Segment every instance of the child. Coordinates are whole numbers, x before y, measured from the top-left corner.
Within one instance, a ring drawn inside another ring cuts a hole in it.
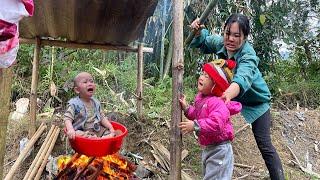
[[[208,63],[203,66],[203,73],[198,80],[198,93],[195,98],[194,105],[188,105],[183,94],[179,100],[185,115],[189,120],[180,123],[179,126],[183,134],[189,133],[193,131],[197,134],[199,143],[203,147],[202,158],[204,180],[211,180],[215,179],[220,180],[228,180],[232,179],[233,165],[233,153],[230,141],[234,139],[234,134],[232,124],[230,120],[230,116],[238,113],[242,107],[240,103],[232,101],[226,104],[223,100],[219,98],[229,85],[228,79],[232,79],[230,70],[236,65],[233,62],[221,60],[217,63]],[[215,64],[221,64],[219,66]]]
[[[64,120],[66,128],[66,133],[69,139],[74,139],[76,134],[89,137],[114,137],[115,133],[114,129],[111,124],[102,112],[100,103],[97,99],[93,98],[94,93],[96,88],[93,78],[90,73],[84,72],[80,72],[74,79],[74,91],[79,95],[69,100],[67,109],[64,115]]]

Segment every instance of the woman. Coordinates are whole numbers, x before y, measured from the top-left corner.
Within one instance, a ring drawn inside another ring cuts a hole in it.
[[[270,112],[270,102],[271,94],[266,83],[263,78],[261,73],[258,68],[259,60],[254,49],[247,40],[250,31],[250,27],[248,18],[241,14],[234,14],[229,17],[225,23],[223,37],[218,35],[210,35],[207,29],[202,29],[200,32],[200,23],[199,18],[192,22],[191,27],[198,31],[190,46],[198,48],[204,53],[215,53],[219,58],[226,59],[231,59],[235,61],[237,65],[235,69],[234,76],[230,85],[221,96],[227,104],[232,99],[241,102],[243,106],[241,113],[247,122],[252,124],[252,129],[256,142],[265,162],[272,180],[280,180],[284,179],[282,164],[276,150],[272,144],[270,134],[271,117]]]

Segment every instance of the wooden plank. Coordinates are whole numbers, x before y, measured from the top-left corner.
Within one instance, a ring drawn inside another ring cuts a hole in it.
[[[11,91],[12,77],[13,79],[12,72],[12,68],[7,68],[9,69],[0,69],[0,179],[2,179],[3,175],[3,166],[5,154],[6,135],[7,129],[8,120],[10,104]]]
[[[179,0],[173,0],[173,7],[172,11],[173,15],[173,49],[174,49],[172,61],[172,77],[173,81],[172,92],[172,104],[170,138],[170,171],[169,180],[181,180],[181,155],[182,139],[180,129],[178,126],[182,119],[182,111],[179,102],[179,98],[182,92],[183,84],[183,71],[184,73],[183,66],[184,61],[183,52],[183,1]]]
[[[86,43],[80,43],[70,42],[58,40],[53,40],[41,39],[41,46],[53,46],[69,48],[73,48],[78,49],[78,48],[89,49],[93,49],[112,50],[117,50],[129,52],[138,52],[138,47],[124,46],[118,46],[102,44]],[[21,38],[19,39],[21,44],[36,44],[36,40],[32,39]],[[146,53],[153,53],[153,48],[147,47],[143,47],[142,51]]]
[[[36,123],[35,125],[36,120],[37,102],[37,91],[38,83],[39,65],[40,53],[41,49],[40,40],[38,37],[36,40],[36,45],[35,45],[33,62],[32,77],[31,89],[30,102],[30,116],[29,133],[29,137],[30,139],[33,135],[35,131],[35,129]]]

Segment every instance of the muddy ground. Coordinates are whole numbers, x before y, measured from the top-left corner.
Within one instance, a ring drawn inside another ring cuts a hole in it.
[[[286,111],[272,109],[273,118],[272,125],[272,137],[273,143],[279,154],[284,167],[286,179],[291,180],[300,180],[317,179],[316,177],[302,171],[292,153],[294,153],[303,167],[312,166],[312,171],[320,174],[320,110],[292,110]],[[149,169],[153,169],[153,173],[149,174],[149,179],[167,179],[167,173],[163,168],[154,158],[151,152],[152,148],[150,143],[154,141],[162,144],[169,149],[169,122],[161,118],[155,119],[147,119],[140,121],[132,116],[117,113],[113,113],[109,117],[125,125],[128,129],[129,133],[125,141],[121,152],[128,157],[129,160],[136,163],[142,163],[141,160],[127,154],[132,154],[143,157],[143,162],[148,164]],[[268,179],[268,173],[260,153],[255,143],[253,135],[250,126],[245,126],[246,124],[241,116],[237,116],[233,118],[236,135],[233,145],[236,166],[234,167],[233,179]],[[27,135],[27,130],[28,123],[26,119],[18,122],[13,120],[9,121],[6,142],[6,152],[4,166],[4,174],[7,174],[19,154],[19,141]],[[182,149],[188,150],[188,155],[182,162],[182,169],[193,179],[201,179],[201,172],[200,157],[201,149],[198,145],[194,136],[190,135],[183,138],[183,145]],[[31,155],[24,161],[15,174],[14,179],[22,179],[45,138],[48,131],[51,123],[64,127],[57,113],[53,117],[49,118],[45,116],[39,119],[46,122],[49,127],[37,142]],[[65,154],[73,154],[72,150],[67,143],[62,131],[59,137],[52,152],[53,158]],[[50,179],[46,170],[42,175],[42,179]]]

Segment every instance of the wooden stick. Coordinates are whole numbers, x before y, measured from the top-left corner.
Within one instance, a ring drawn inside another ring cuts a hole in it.
[[[313,171],[303,167],[301,163],[291,148],[287,145],[287,147],[291,153],[294,157],[300,169],[304,172],[313,176],[315,176],[315,177],[320,179],[320,174],[319,174],[315,172],[313,172]]]
[[[57,139],[60,132],[60,128],[57,127],[53,138],[50,144],[50,146],[47,152],[46,153],[45,157],[42,159],[42,163],[34,179],[37,180],[39,180],[44,169],[47,163],[47,160],[52,151],[53,148],[55,144]]]
[[[30,175],[29,173],[28,179],[33,179],[34,175],[35,177],[36,172],[39,168],[43,160],[43,158],[47,152],[48,149],[51,144],[53,138],[58,128],[57,126],[54,126],[53,133],[51,133],[48,139],[48,142],[44,143],[45,144],[43,150],[41,151],[39,156],[38,159],[37,159],[33,169],[32,168]]]
[[[38,139],[46,127],[43,123],[42,123],[34,135],[31,139],[27,144],[25,148],[23,149],[18,158],[6,176],[4,180],[11,180],[15,172],[31,148]]]
[[[247,124],[245,125],[239,129],[235,132],[235,135],[247,128],[250,124]]]
[[[40,39],[36,37],[35,42],[34,55],[32,71],[32,80],[31,84],[30,101],[30,115],[29,134],[29,138],[32,137],[35,131],[36,112],[37,110],[37,92],[39,76],[38,77],[39,71],[39,64],[41,49]]]
[[[70,48],[92,49],[114,50],[126,51],[127,52],[138,52],[138,48],[137,47],[123,46],[118,46],[102,44],[84,43],[79,43],[64,41],[57,40],[53,40],[41,39],[41,45],[44,46],[48,45],[50,46],[54,46]],[[19,38],[21,44],[35,44],[35,40],[33,39]],[[141,50],[144,52],[149,53],[153,53],[153,48],[147,47],[145,47]]]
[[[246,174],[242,176],[235,179],[236,180],[244,179],[245,178],[249,176],[249,174]]]
[[[234,163],[234,166],[245,168],[253,168],[253,166],[246,165],[244,164]]]
[[[44,148],[48,142],[51,135],[52,134],[55,127],[54,125],[52,126],[51,127],[47,135],[45,140],[44,141],[37,154],[29,168],[23,180],[27,180],[29,177],[31,173],[34,168],[35,165],[38,160],[41,153],[43,152]]]
[[[137,88],[136,93],[138,97],[136,102],[137,112],[139,119],[142,119],[143,102],[142,98],[143,90],[143,57],[143,53],[142,48],[143,50],[143,46],[144,45],[140,44],[138,46],[138,54],[137,71],[138,69],[137,76]]]

